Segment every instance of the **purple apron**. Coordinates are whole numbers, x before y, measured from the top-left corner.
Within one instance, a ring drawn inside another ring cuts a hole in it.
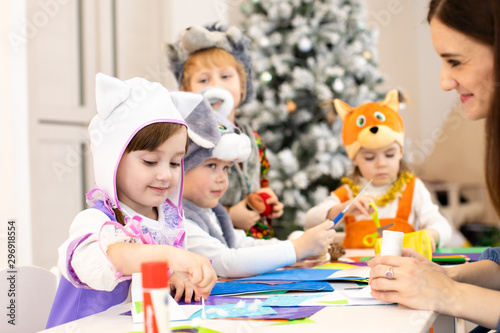
[[[46,328],[50,328],[59,325],[91,315],[101,312],[115,305],[122,303],[127,299],[131,280],[121,282],[111,292],[91,289],[80,281],[81,287],[76,287],[62,275],[60,281],[58,288],[49,317]],[[106,214],[112,221],[116,221],[115,216],[107,209],[102,201],[98,201],[92,208],[99,210]],[[68,252],[72,252],[86,237],[79,239],[77,245],[68,247]],[[75,275],[70,266],[70,275]],[[71,257],[72,253],[68,253]]]

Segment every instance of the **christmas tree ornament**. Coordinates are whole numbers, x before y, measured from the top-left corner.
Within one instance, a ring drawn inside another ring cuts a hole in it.
[[[345,86],[341,79],[340,78],[336,78],[333,85],[333,90],[336,92],[342,92],[344,90]]]
[[[293,113],[297,110],[297,106],[295,102],[293,100],[289,99],[286,104],[287,108],[287,110],[290,112],[288,113]]]
[[[264,48],[267,48],[270,44],[270,40],[266,37],[262,37],[259,42],[259,45]]]
[[[362,55],[366,60],[371,61],[373,57],[372,51],[371,53],[369,50],[364,50],[362,53]]]
[[[305,37],[301,37],[297,45],[298,48],[301,52],[306,53],[312,50],[313,45],[312,41],[309,38]]]
[[[273,77],[267,70],[260,75],[260,82],[264,83],[265,84],[270,83],[268,82],[272,81]]]

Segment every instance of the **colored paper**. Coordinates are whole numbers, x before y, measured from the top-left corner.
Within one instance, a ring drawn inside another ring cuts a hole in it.
[[[322,297],[322,295],[291,295],[289,296],[270,296],[263,304],[266,306],[298,306],[303,302],[309,299],[318,298],[318,297]]]
[[[206,318],[207,319],[233,318],[242,317],[250,317],[266,315],[278,313],[272,308],[266,306],[262,306],[262,302],[260,300],[256,300],[252,301],[242,300],[242,303],[232,304],[225,304],[205,306]],[[188,320],[192,320],[195,318],[201,318],[201,310],[192,315]]]
[[[233,295],[250,293],[254,293],[276,291],[330,291],[334,290],[328,282],[319,282],[314,281],[310,282],[300,282],[277,284],[268,284],[244,282],[217,282],[212,290],[211,295]]]
[[[466,247],[464,248],[440,248],[436,249],[436,253],[457,254],[464,254],[479,253],[483,253],[488,247]]]
[[[356,265],[351,264],[336,262],[332,263],[329,263],[313,267],[313,269],[329,269],[342,270],[346,269],[355,268],[358,266]]]
[[[330,275],[329,279],[332,280],[353,279],[351,280],[365,280],[369,278],[370,272],[370,267],[366,266],[362,266],[364,267],[358,267],[341,270],[339,270],[331,275]]]
[[[303,318],[305,319],[291,320],[286,322],[270,324],[273,326],[278,325],[283,325],[298,324],[311,323],[315,323],[315,321],[314,321],[309,318]]]
[[[242,317],[246,319],[263,320],[281,320],[279,319],[292,320],[301,319],[309,317],[324,308],[324,305],[315,305],[317,306],[297,307],[273,307],[277,314],[268,314],[249,317]],[[252,302],[257,298],[226,297],[228,296],[210,296],[205,302],[206,305],[233,304],[235,305],[242,300],[246,302]],[[193,305],[201,305],[201,302],[194,302]],[[266,299],[260,299],[263,301]],[[185,304],[180,302],[179,304]]]
[[[293,281],[327,281],[328,277],[339,270],[332,269],[290,269],[288,270],[277,270],[272,272],[251,277],[243,278],[234,281],[249,281],[270,280]]]
[[[171,332],[174,333],[221,333],[223,332],[213,330],[208,328],[200,327],[182,326],[179,326],[171,328]]]
[[[338,270],[340,269],[301,269],[279,270],[273,272],[236,280],[233,281],[256,281],[263,280],[265,281],[270,280],[293,281],[365,281],[369,276],[369,268],[366,266],[362,267],[358,267],[349,269]]]
[[[273,306],[273,308],[277,309],[281,306],[291,306],[291,305],[300,307],[319,306],[342,306],[365,305],[380,305],[393,304],[387,302],[381,301],[374,298],[369,295],[370,290],[366,288],[351,290],[341,290],[328,293],[322,293],[313,297],[307,297],[302,299],[296,296],[289,295],[270,296],[263,304],[267,306]]]

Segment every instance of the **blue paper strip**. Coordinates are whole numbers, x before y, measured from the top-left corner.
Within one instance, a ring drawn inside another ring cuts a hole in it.
[[[284,281],[328,281],[328,277],[338,271],[338,269],[286,269],[284,270],[279,270],[272,272],[255,276],[234,280],[235,281],[275,281],[279,280]]]
[[[212,290],[211,295],[218,295],[239,294],[263,292],[276,291],[281,291],[285,290],[290,291],[335,291],[328,282],[320,282],[312,281],[310,282],[298,282],[272,285],[259,283],[225,282],[217,282]]]

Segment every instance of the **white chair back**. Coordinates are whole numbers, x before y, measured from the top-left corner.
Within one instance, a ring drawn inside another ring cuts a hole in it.
[[[57,285],[57,276],[44,268],[33,266],[19,266],[14,269],[10,269],[3,267],[0,271],[0,303],[3,309],[3,320],[0,321],[0,332],[24,333],[40,331],[45,328],[52,304],[56,293]]]

